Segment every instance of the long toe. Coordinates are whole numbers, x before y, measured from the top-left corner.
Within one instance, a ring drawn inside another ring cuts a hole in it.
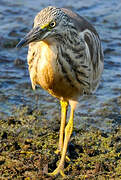
[[[53,152],[58,155],[59,153],[60,155],[60,150],[58,149],[57,149]]]
[[[48,176],[53,176],[51,177],[55,176],[54,177],[60,174],[63,176],[61,177],[65,177],[66,175],[64,173],[64,168],[58,166],[52,173],[47,173]]]
[[[62,151],[61,153],[59,149],[55,150],[54,153],[58,155],[61,154],[62,156]],[[70,159],[66,154],[66,157],[65,158],[66,162],[70,162],[71,160]]]

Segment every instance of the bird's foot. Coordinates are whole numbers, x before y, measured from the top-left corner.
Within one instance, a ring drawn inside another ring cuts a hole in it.
[[[58,148],[55,152],[54,150],[55,154],[58,154],[56,155],[61,154],[62,154],[62,153]],[[72,161],[70,159],[66,154],[65,160],[68,162]]]
[[[69,157],[66,155],[65,159],[68,163],[69,162],[71,161]]]
[[[58,149],[53,152],[58,155],[59,153],[60,155],[60,150]]]
[[[64,177],[66,176],[64,173],[64,168],[62,166],[58,166],[52,173],[47,173],[48,176],[50,176],[54,177],[60,174],[63,178]]]

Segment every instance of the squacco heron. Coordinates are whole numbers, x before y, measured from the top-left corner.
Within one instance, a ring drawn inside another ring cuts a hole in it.
[[[58,167],[51,173],[47,173],[51,176],[54,176],[60,174],[65,177],[64,170],[64,162],[65,162],[68,143],[73,130],[73,126],[74,112],[77,103],[80,96],[85,94],[86,95],[93,93],[98,87],[101,76],[103,69],[103,53],[99,36],[97,32],[93,26],[86,20],[82,17],[68,9],[49,6],[38,13],[34,20],[34,24],[33,28],[19,43],[16,47],[21,47],[29,44],[28,59],[29,71],[33,90],[37,84],[39,85],[53,96],[60,100],[61,108],[61,121],[59,139],[59,144],[58,149],[56,152],[61,154],[61,158],[59,162]],[[66,116],[68,105],[69,104],[71,108],[70,116],[67,126],[66,123]]]

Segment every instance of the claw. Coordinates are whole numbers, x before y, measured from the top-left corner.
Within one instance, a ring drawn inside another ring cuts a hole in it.
[[[54,153],[58,155],[59,153],[62,154],[59,149],[55,150]],[[66,155],[65,159],[68,163],[69,162],[71,161],[69,157]]]
[[[53,152],[58,155],[60,152],[60,150],[58,149]]]
[[[71,161],[69,157],[68,158],[67,154],[65,158],[67,162],[70,162]]]
[[[65,177],[66,175],[64,173],[64,168],[60,167],[58,167],[51,173],[47,173],[48,176],[53,176],[51,177],[56,176],[60,174],[63,176],[61,177]]]

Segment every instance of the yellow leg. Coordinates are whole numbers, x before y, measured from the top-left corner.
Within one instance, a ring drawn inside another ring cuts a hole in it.
[[[60,101],[61,105],[61,124],[60,128],[59,141],[59,145],[58,149],[59,147],[59,152],[61,152],[63,148],[63,143],[64,135],[64,131],[66,120],[66,116],[67,112],[68,102],[66,101]]]
[[[63,148],[61,158],[58,166],[52,173],[48,173],[48,175],[53,176],[55,176],[59,174],[60,173],[63,177],[65,176],[64,171],[64,164],[66,156],[67,149],[68,143],[70,139],[71,133],[72,135],[73,127],[73,121],[74,113],[74,109],[72,106],[71,109],[70,118],[68,123],[65,129],[65,135]]]
[[[61,107],[61,124],[60,129],[59,140],[59,144],[58,149],[54,152],[57,154],[61,153],[62,154],[63,145],[64,135],[64,131],[66,120],[67,111],[68,103],[67,101],[61,101],[63,100],[60,101]],[[69,161],[70,161],[69,157],[67,156],[66,155],[66,160]]]

